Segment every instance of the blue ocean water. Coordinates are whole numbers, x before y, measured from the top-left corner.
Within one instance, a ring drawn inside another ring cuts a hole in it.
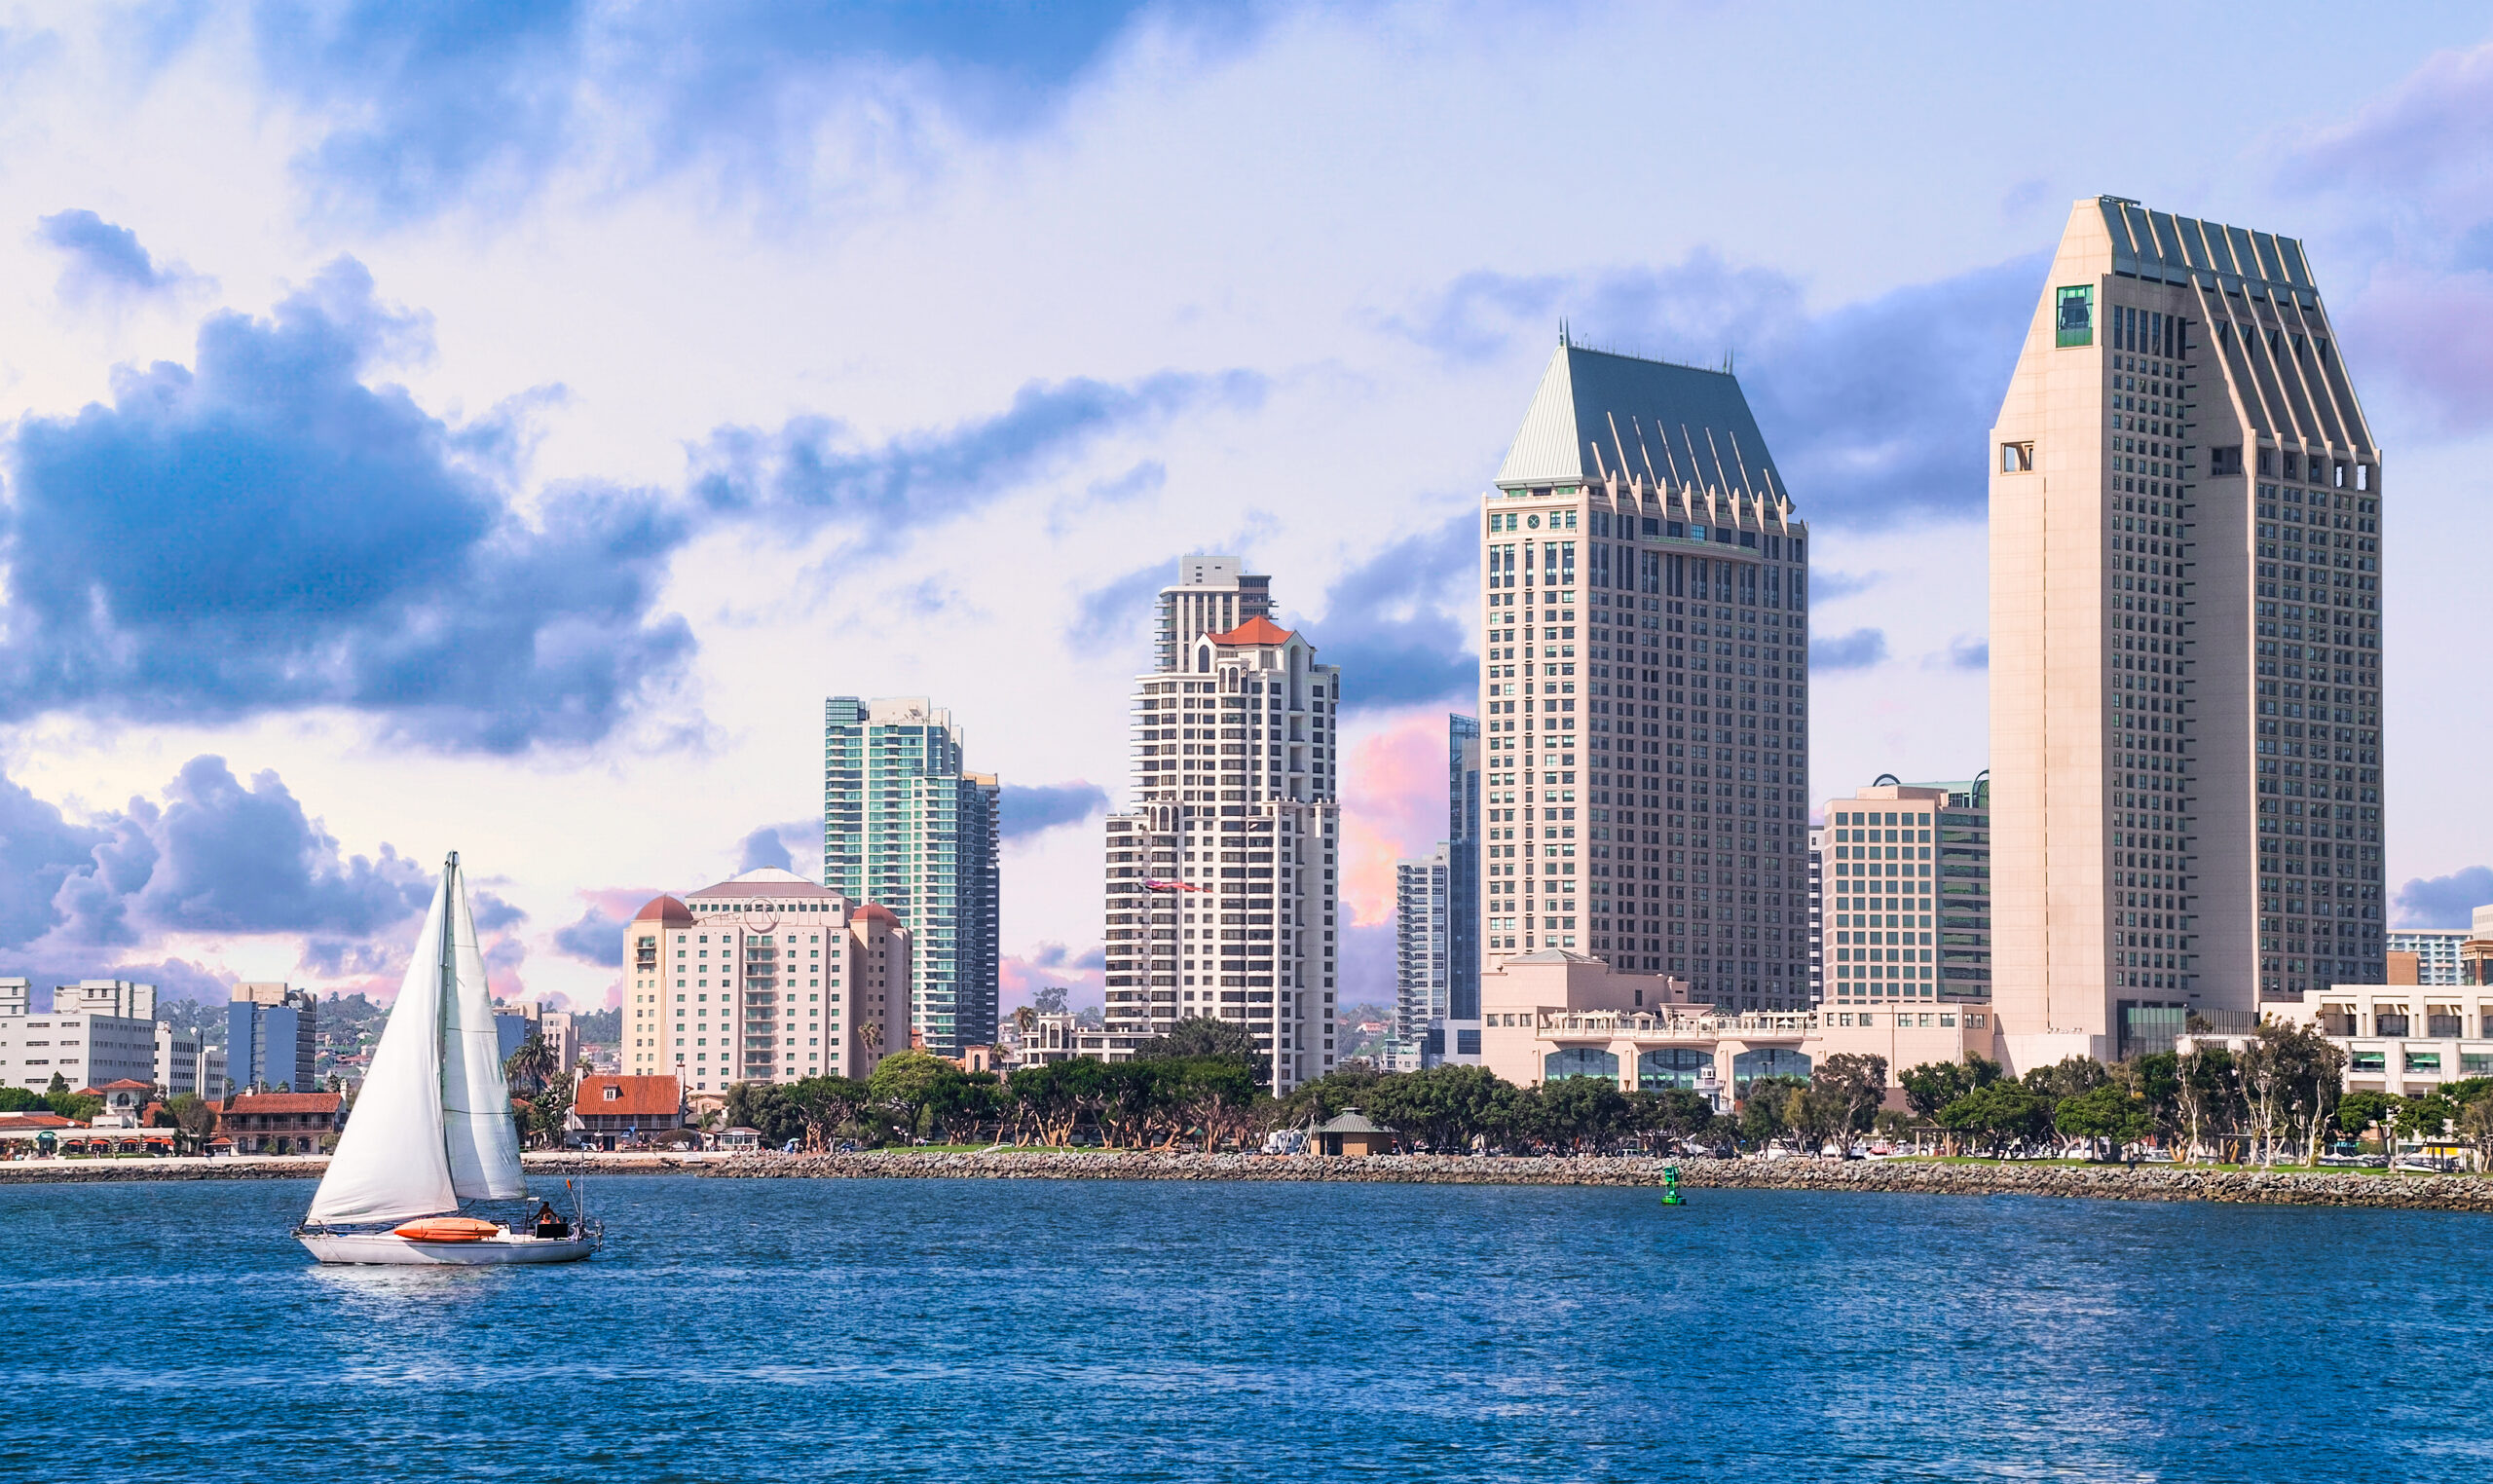
[[[310,1182],[0,1187],[0,1340],[14,1392],[0,1419],[0,1480],[692,1480],[1035,1478],[1123,1480],[2482,1479],[2493,1473],[2493,1294],[2479,1259],[2493,1225],[2463,1215],[2058,1201],[1701,1191],[1676,1211],[1644,1191],[1351,1185],[648,1179],[596,1181],[612,1243],[596,1261],[564,1268],[474,1271],[318,1269],[287,1237]]]

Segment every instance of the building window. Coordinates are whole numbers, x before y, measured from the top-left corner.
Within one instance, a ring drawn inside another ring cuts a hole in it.
[[[2000,444],[2000,471],[2006,473],[2031,472],[2033,466],[2034,445],[2030,442],[2011,442]]]
[[[2087,347],[2093,344],[2092,285],[2063,286],[2057,290],[2056,327],[2058,348]]]

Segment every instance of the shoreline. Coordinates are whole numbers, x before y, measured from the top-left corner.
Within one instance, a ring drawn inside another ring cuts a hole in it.
[[[1404,1156],[1371,1158],[1024,1149],[976,1153],[897,1151],[803,1155],[734,1153],[534,1153],[523,1158],[527,1169],[548,1175],[677,1174],[712,1178],[779,1179],[933,1178],[1231,1181],[1660,1188],[1665,1164],[1677,1163],[1685,1189],[1751,1189],[1959,1196],[2026,1195],[2057,1198],[2493,1212],[2493,1180],[2471,1175],[2398,1175],[2308,1169],[2220,1170],[2195,1167],[1970,1165],[1822,1160],[1734,1161],[1607,1158]],[[13,1162],[0,1165],[0,1185],[86,1184],[152,1180],[310,1179],[326,1169],[325,1157],[296,1157]]]

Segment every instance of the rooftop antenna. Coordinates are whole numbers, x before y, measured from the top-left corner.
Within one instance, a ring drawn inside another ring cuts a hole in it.
[[[1562,348],[1571,348],[1572,344],[1570,338],[1568,322],[1563,316],[1559,328],[1559,343]]]

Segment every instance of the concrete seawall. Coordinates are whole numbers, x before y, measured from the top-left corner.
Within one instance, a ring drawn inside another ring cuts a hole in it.
[[[895,1151],[839,1155],[538,1154],[525,1161],[534,1175],[688,1174],[723,1178],[932,1178],[1245,1181],[1341,1181],[1428,1184],[1659,1187],[1665,1161],[1648,1158],[1468,1158],[1417,1156],[1371,1159],[1025,1150],[969,1154]],[[2019,1195],[2066,1198],[2339,1206],[2493,1212],[2493,1180],[2473,1176],[2393,1176],[2366,1172],[2216,1170],[2168,1166],[2142,1168],[1790,1160],[1769,1162],[1678,1161],[1683,1186],[1692,1189],[1740,1188],[1963,1196]],[[270,1159],[47,1161],[0,1164],[0,1185],[177,1179],[306,1179],[323,1172],[325,1160],[300,1157]]]

